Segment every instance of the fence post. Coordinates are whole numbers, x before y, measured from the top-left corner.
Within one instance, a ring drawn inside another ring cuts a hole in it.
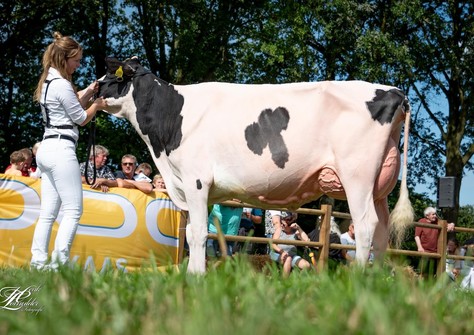
[[[437,251],[440,255],[441,256],[438,262],[436,272],[437,278],[441,278],[441,276],[445,270],[446,268],[446,259],[447,237],[447,221],[445,220],[438,220],[438,225],[442,226],[441,227],[438,238]]]
[[[186,233],[186,228],[188,216],[188,212],[186,211],[181,210],[180,213],[181,213],[180,217],[178,235],[178,240],[179,238],[178,245],[178,264],[180,264],[183,262],[184,254],[184,249]]]
[[[325,213],[321,219],[321,223],[319,241],[323,243],[323,245],[320,249],[318,264],[318,271],[320,272],[327,269],[328,263],[329,251],[330,239],[329,241],[330,233],[330,226],[332,211],[332,206],[327,204],[321,205],[321,210]]]

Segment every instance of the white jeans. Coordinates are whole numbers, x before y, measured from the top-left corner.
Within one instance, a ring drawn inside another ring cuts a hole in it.
[[[69,259],[69,253],[83,209],[83,198],[81,176],[74,143],[65,139],[52,138],[43,140],[37,152],[37,163],[41,171],[41,204],[40,215],[35,229],[31,251],[32,255],[31,268],[44,269],[48,259],[48,249],[53,223],[57,218],[61,207],[63,216],[61,220],[55,241],[51,259],[51,267],[55,268],[59,264],[65,264]]]

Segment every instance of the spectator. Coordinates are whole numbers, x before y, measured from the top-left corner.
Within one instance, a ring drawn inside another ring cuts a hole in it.
[[[348,229],[348,231],[340,236],[341,242],[341,244],[345,245],[349,245],[356,246],[355,229],[355,227],[353,222],[351,219]],[[346,263],[350,264],[356,257],[356,250],[346,250],[345,256],[346,262]],[[374,256],[372,252],[369,252],[368,259],[369,264],[373,264]]]
[[[474,238],[470,238],[465,241],[461,249],[460,250],[460,255],[463,256],[468,256],[473,257],[474,255]],[[461,263],[461,273],[462,277],[464,277],[468,275],[470,271],[471,268],[474,268],[474,261],[472,260],[463,260]]]
[[[263,212],[261,209],[251,208],[244,208],[240,222],[239,235],[244,236],[250,235],[256,237],[265,237],[265,227],[262,222],[263,216]],[[243,249],[246,244],[246,246],[246,253],[253,254],[267,254],[267,245],[260,243],[249,243],[247,244],[241,242],[236,245],[237,252]]]
[[[153,187],[149,180],[135,180],[136,163],[137,161],[135,156],[130,154],[125,154],[121,160],[121,166],[122,170],[114,172],[117,179],[117,183],[119,187],[133,189],[137,189],[147,194],[152,193]]]
[[[134,188],[148,194],[153,191],[153,186],[149,178],[143,174],[140,176],[143,178],[138,178],[136,172],[139,169],[134,167],[137,165],[137,158],[133,155],[127,154],[122,156],[121,164],[122,170],[114,172],[117,179],[117,183],[118,187],[129,188]],[[149,166],[151,171],[151,167],[148,163],[143,163]]]
[[[135,156],[130,154],[126,154],[122,156],[121,163],[121,170],[115,172],[115,177],[118,178],[125,180],[133,180],[133,178],[135,174],[135,169],[137,164],[137,160]]]
[[[20,176],[29,177],[30,175],[30,169],[33,157],[32,158],[32,153],[30,149],[28,148],[24,148],[17,151],[25,158],[22,161],[21,168],[21,172]],[[6,168],[5,172],[11,168],[11,164]],[[15,173],[15,175],[19,175],[17,174]],[[16,169],[12,170],[15,171],[15,170]]]
[[[440,230],[424,227],[415,227],[415,241],[419,252],[437,253],[438,238]],[[433,258],[422,257],[419,270],[422,276],[430,275],[434,275],[436,271],[438,260]],[[438,220],[435,208],[431,207],[427,207],[424,211],[424,217],[418,221],[421,223],[438,225]],[[454,223],[448,223],[448,231],[454,231]]]
[[[6,169],[4,173],[7,175],[20,176],[22,176],[22,169],[25,163],[26,159],[22,152],[19,149],[18,151],[14,151],[10,156],[10,164]]]
[[[96,179],[94,183],[89,186],[93,189],[96,189],[100,188],[104,192],[108,192],[110,187],[117,187],[118,183],[111,169],[106,164],[108,157],[109,153],[108,149],[101,145],[95,145],[95,152],[91,152],[88,161],[80,163],[80,170],[82,178],[82,183],[85,184],[87,183],[85,173],[87,163],[87,177],[89,181],[92,181],[94,176],[94,161],[95,163],[96,175]]]
[[[267,238],[272,238],[276,231],[281,229],[281,218],[286,215],[286,212],[275,210],[266,210],[265,213],[265,234]],[[271,249],[267,248],[267,253],[269,253]]]
[[[288,277],[293,267],[297,267],[300,269],[308,269],[312,266],[309,262],[297,254],[297,247],[294,245],[276,244],[272,244],[272,249],[270,252],[270,256],[272,260],[282,265],[284,277]],[[272,239],[291,240],[296,240],[309,241],[309,238],[300,226],[295,222],[297,217],[296,213],[287,212],[281,221],[281,229],[276,229]]]
[[[346,263],[346,256],[347,250],[343,249],[330,249],[329,252],[329,257],[328,255],[329,260],[328,264],[330,269],[336,269],[337,265]],[[330,232],[329,243],[341,244],[341,233],[338,225],[333,217],[331,217]],[[319,242],[320,228],[320,219],[318,226],[312,231],[308,235],[311,241],[315,242]]]
[[[452,280],[456,280],[460,273],[462,268],[460,260],[451,259],[447,258],[446,261],[446,271],[448,275]],[[454,255],[458,256],[460,255],[459,244],[458,239],[452,237],[448,239],[447,246],[447,255]]]
[[[474,260],[466,260],[462,262],[462,267],[461,274],[462,278],[461,287],[468,289],[474,290]],[[469,238],[471,239],[466,240],[460,252],[462,256],[467,256],[474,257],[474,238]]]
[[[23,165],[21,170],[22,172],[22,176],[29,177],[31,172],[31,166],[33,159],[33,154],[31,150],[32,149],[26,148],[22,148],[24,149],[20,149],[20,151],[23,155],[25,157],[25,161]]]
[[[215,220],[219,221],[221,228],[223,234],[235,236],[238,234],[243,208],[227,206],[219,204],[214,204],[211,212],[208,218],[208,232],[211,233],[217,234],[217,228],[215,224]],[[208,239],[207,244],[207,254],[211,257],[221,257],[221,251],[217,240]],[[227,241],[227,255],[231,256],[233,255],[234,241]],[[241,202],[236,199],[232,200]]]
[[[163,177],[160,175],[162,174],[157,174],[153,177],[152,184],[154,188],[154,191],[162,192],[163,193],[167,193],[166,188],[166,186]]]
[[[152,169],[151,165],[147,163],[142,163],[138,165],[135,171],[135,175],[136,174],[142,173],[148,177],[150,177],[153,170]]]
[[[341,244],[346,245],[356,246],[355,235],[355,229],[354,224],[351,219],[348,229],[348,231],[344,233],[340,236]],[[351,263],[354,259],[355,261],[356,250],[346,250],[345,257],[347,263]]]
[[[142,163],[138,165],[135,171],[135,173],[134,180],[139,181],[146,181],[150,183],[153,181],[148,177],[151,175],[152,171],[150,164],[146,163]]]

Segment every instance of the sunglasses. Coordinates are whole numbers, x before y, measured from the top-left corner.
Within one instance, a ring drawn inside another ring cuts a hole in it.
[[[125,162],[127,163],[122,163],[122,165],[128,166],[132,166],[135,164],[133,163]]]

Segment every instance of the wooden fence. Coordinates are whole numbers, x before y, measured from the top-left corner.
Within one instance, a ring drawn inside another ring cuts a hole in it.
[[[243,236],[236,236],[217,234],[208,234],[209,239],[219,240],[221,247],[225,245],[225,241],[229,241],[267,244],[271,243],[292,245],[308,247],[316,247],[319,249],[315,256],[317,264],[318,271],[323,271],[327,269],[330,249],[335,249],[356,250],[355,246],[332,243],[330,243],[330,228],[331,216],[336,218],[351,219],[351,214],[333,211],[331,205],[322,205],[320,209],[300,208],[294,212],[307,215],[321,216],[320,233],[319,242],[292,241],[259,237]],[[438,277],[445,271],[446,263],[446,259],[465,260],[474,260],[474,256],[447,255],[447,220],[438,220],[438,226],[416,222],[411,223],[415,226],[431,228],[440,230],[438,241],[437,253],[418,252],[418,251],[388,248],[386,254],[392,255],[409,256],[439,259],[436,271]],[[185,228],[187,220],[187,213],[183,211],[180,227],[179,241],[179,263],[183,261],[184,253]],[[257,208],[249,204],[232,201],[227,201],[222,203],[227,206]],[[474,228],[455,227],[455,232],[461,232],[474,233]],[[276,210],[289,211],[287,208],[276,208]],[[264,224],[264,217],[261,222]]]

